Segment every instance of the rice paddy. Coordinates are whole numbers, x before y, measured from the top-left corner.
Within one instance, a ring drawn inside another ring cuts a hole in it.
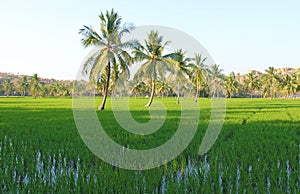
[[[78,132],[73,118],[72,107],[72,98],[40,98],[34,99],[30,97],[20,98],[0,98],[0,193],[41,193],[50,192],[61,193],[65,192],[80,193],[235,193],[298,193],[300,189],[300,100],[268,99],[227,99],[226,116],[222,130],[214,146],[203,156],[198,155],[199,146],[209,123],[211,101],[207,99],[200,99],[200,121],[196,135],[184,152],[175,159],[160,167],[143,171],[136,171],[121,169],[110,165],[97,158],[87,147],[82,140]],[[161,145],[173,136],[177,128],[180,109],[175,98],[156,98],[155,100],[164,103],[167,108],[167,120],[160,130],[150,135],[143,136],[129,133],[123,130],[116,122],[109,102],[105,111],[96,112],[108,135],[116,142],[125,147],[129,147],[133,149],[148,149]],[[148,109],[144,107],[148,99],[140,98],[131,98],[131,113],[138,122],[146,122],[150,119]],[[98,104],[102,99],[97,99]]]

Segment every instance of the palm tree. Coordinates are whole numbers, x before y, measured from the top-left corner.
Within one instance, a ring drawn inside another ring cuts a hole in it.
[[[263,80],[262,79],[258,79],[257,82],[257,89],[259,92],[260,97],[263,98],[263,90],[262,92],[263,86]]]
[[[155,91],[155,82],[159,80],[163,80],[166,73],[166,71],[172,71],[177,64],[174,60],[170,59],[168,55],[163,55],[166,46],[170,43],[169,41],[163,42],[163,36],[159,35],[158,31],[151,31],[148,35],[148,40],[145,40],[145,46],[140,45],[133,51],[134,57],[136,61],[142,61],[143,63],[136,73],[134,79],[140,80],[141,79],[147,79],[151,84],[151,91],[150,98],[148,102],[145,106],[150,107],[152,103],[154,97]]]
[[[175,53],[172,53],[168,55],[167,56],[171,59],[175,60],[177,63],[174,74],[172,72],[169,76],[168,80],[171,82],[175,81],[177,84],[177,104],[181,103],[180,102],[180,96],[181,84],[179,83],[185,83],[186,81],[187,75],[189,75],[189,72],[187,66],[188,62],[192,61],[191,60],[190,58],[186,58],[185,56],[185,52],[182,51],[182,49],[175,51]]]
[[[264,84],[266,84],[266,88],[268,88],[270,94],[269,94],[271,98],[274,98],[275,96],[275,84],[277,83],[278,79],[277,75],[276,74],[275,68],[273,67],[269,67],[269,68],[265,70],[266,74],[266,78],[265,78],[266,83]]]
[[[58,87],[57,82],[53,83],[49,86],[49,94],[52,96],[57,96],[59,89],[59,85]]]
[[[146,86],[145,82],[137,82],[139,83],[135,84],[130,92],[133,96],[134,94],[136,98],[137,96],[138,95],[145,95],[146,92],[149,92],[149,88]]]
[[[295,73],[296,79],[298,83],[299,87],[300,85],[300,68],[297,68]]]
[[[26,92],[29,85],[27,81],[27,77],[25,76],[24,75],[21,79],[19,84],[21,92],[23,96],[26,96]]]
[[[171,86],[164,80],[156,82],[157,93],[160,94],[161,94],[162,98],[166,95],[167,96],[171,93],[172,93],[173,90]]]
[[[110,81],[112,75],[117,75],[111,71],[117,70],[122,72],[120,73],[129,77],[129,71],[128,67],[132,62],[131,56],[129,54],[126,50],[128,48],[132,48],[136,41],[130,41],[122,43],[121,38],[124,33],[128,33],[132,28],[132,27],[121,26],[121,17],[112,8],[111,12],[106,11],[106,14],[101,13],[99,16],[100,20],[100,34],[91,27],[85,26],[79,31],[83,36],[82,43],[85,48],[91,46],[97,46],[102,48],[94,54],[84,65],[84,72],[89,74],[90,81],[97,84],[97,77],[104,75],[105,79],[104,86],[104,97],[102,103],[97,110],[103,110],[105,107],[106,100],[109,93],[109,89]]]
[[[41,97],[42,96],[43,97],[48,96],[49,92],[49,88],[47,84],[46,86],[46,84],[42,82],[41,84],[40,82],[40,87],[39,92]]]
[[[196,53],[195,58],[191,59],[194,61],[188,65],[190,69],[190,78],[193,84],[195,85],[196,89],[195,102],[197,102],[199,97],[199,92],[202,88],[203,84],[207,83],[207,76],[208,72],[207,68],[204,64],[207,58],[203,58],[202,55]]]
[[[10,78],[6,78],[4,83],[3,87],[6,93],[7,98],[9,96],[11,91],[13,90],[13,86],[11,81]]]
[[[37,94],[37,93],[40,87],[38,86],[40,86],[39,81],[38,75],[36,74],[34,74],[31,79],[31,91],[32,97],[33,95],[35,99]]]
[[[118,68],[117,66],[114,66],[115,69],[111,72],[113,72],[112,79],[112,83],[109,88],[110,91],[116,95],[123,95],[121,94],[126,93],[126,87],[127,81],[129,77],[129,72],[125,74],[122,74]]]
[[[293,96],[296,92],[298,87],[297,83],[296,76],[291,75],[287,74],[282,78],[282,79],[280,83],[281,86],[283,91],[286,98],[289,97]]]
[[[219,65],[213,64],[209,70],[209,84],[208,84],[210,89],[210,93],[212,97],[219,97],[223,95],[225,89],[224,88],[224,81],[223,69],[221,69],[220,70]]]
[[[232,71],[228,77],[226,77],[225,82],[225,87],[229,97],[232,98],[232,96],[234,96],[238,91],[239,87],[239,83],[236,80],[234,71],[233,73]]]
[[[257,86],[257,80],[254,74],[252,73],[248,73],[246,76],[245,83],[248,88],[249,88],[250,92],[250,97],[252,98],[253,96],[253,92],[255,88],[256,90]]]

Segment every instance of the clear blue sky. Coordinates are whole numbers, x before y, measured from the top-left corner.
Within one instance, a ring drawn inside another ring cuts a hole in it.
[[[115,8],[122,17],[124,22],[130,22],[136,25],[162,25],[176,28],[193,36],[208,50],[216,62],[224,69],[225,73],[233,71],[245,73],[250,69],[263,70],[270,66],[281,67],[289,66],[294,67],[300,67],[300,10],[300,0],[294,0],[205,0],[168,1],[162,0],[143,1],[139,0],[122,1],[112,0],[107,1],[85,0],[19,0],[7,1],[1,0],[0,13],[0,22],[1,26],[0,37],[0,71],[24,74],[38,73],[41,77],[51,77],[59,79],[74,79],[77,71],[82,61],[90,49],[83,49],[78,31],[83,25],[91,25],[97,28],[99,20],[97,16],[100,12]]]

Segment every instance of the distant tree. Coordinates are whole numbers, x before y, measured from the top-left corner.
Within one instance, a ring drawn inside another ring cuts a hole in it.
[[[141,95],[145,95],[145,93],[149,92],[149,88],[147,86],[144,82],[138,82],[138,83],[134,85],[130,92],[132,96],[133,94],[136,98],[138,94],[140,97]]]
[[[27,77],[25,76],[23,76],[19,82],[19,84],[21,95],[26,96],[26,92],[28,88],[29,84],[28,85]]]
[[[70,96],[70,92],[68,86],[64,83],[60,83],[60,96]]]
[[[46,86],[46,84],[42,82],[43,83],[40,83],[38,92],[40,95],[40,96],[44,97],[49,95],[49,88],[47,84]]]
[[[149,80],[151,84],[151,91],[150,98],[148,102],[145,106],[150,107],[152,103],[155,93],[155,85],[156,87],[155,81],[163,80],[167,70],[171,71],[177,64],[177,62],[171,59],[166,55],[163,54],[166,46],[171,42],[169,41],[163,42],[163,36],[159,36],[159,32],[155,31],[151,31],[148,35],[148,39],[145,42],[145,46],[141,45],[134,50],[133,53],[136,61],[142,61],[143,63],[136,73],[134,79],[139,80]]]
[[[172,53],[168,55],[167,56],[171,59],[177,62],[177,64],[175,68],[174,69],[174,73],[171,73],[168,78],[168,79],[170,83],[174,82],[178,85],[175,88],[177,95],[177,104],[181,103],[180,102],[180,93],[182,84],[186,83],[187,81],[187,76],[189,75],[188,64],[191,60],[190,58],[185,57],[185,52],[182,51],[182,49],[175,51],[175,53]]]
[[[196,53],[195,58],[193,58],[191,63],[188,65],[190,69],[190,77],[191,81],[194,85],[196,89],[195,100],[195,102],[197,102],[199,97],[199,92],[203,89],[203,85],[208,82],[207,81],[208,70],[205,64],[204,63],[207,59],[208,58],[203,58],[202,55]]]
[[[101,33],[99,34],[93,29],[91,27],[85,26],[79,31],[83,36],[82,43],[85,48],[91,46],[101,46],[101,50],[95,53],[86,63],[84,67],[85,73],[90,72],[90,79],[93,83],[97,83],[97,79],[102,73],[105,77],[104,88],[104,97],[102,103],[97,110],[103,110],[105,107],[106,100],[109,93],[110,80],[113,74],[112,71],[117,69],[122,73],[129,77],[129,71],[128,67],[132,62],[131,56],[126,49],[134,46],[135,41],[121,42],[121,38],[124,33],[128,33],[132,28],[131,27],[121,26],[121,17],[112,8],[111,12],[106,11],[106,14],[101,13],[99,17],[100,19],[100,27]]]
[[[233,72],[231,72],[229,76],[225,78],[225,87],[227,92],[227,96],[231,98],[233,96],[237,93],[239,88],[239,84],[236,80],[235,73]]]
[[[254,91],[257,87],[257,80],[254,74],[252,73],[248,73],[247,75],[246,73],[246,77],[245,81],[244,81],[248,89],[249,89],[251,99],[253,97],[253,93]]]
[[[112,81],[110,85],[109,90],[112,91],[112,96],[123,95],[121,94],[126,93],[126,86],[129,73],[122,74],[120,70],[119,71],[118,66],[114,66],[112,73],[112,77],[111,80]]]
[[[13,86],[11,81],[10,78],[6,78],[3,86],[5,92],[7,97],[8,97],[13,89]]]
[[[278,76],[277,75],[274,67],[269,67],[269,68],[265,70],[266,74],[264,79],[265,83],[263,84],[267,85],[264,87],[267,89],[266,92],[269,93],[270,98],[274,98],[275,96],[276,89],[276,85],[278,80]]]
[[[31,79],[30,88],[31,86],[31,93],[34,98],[36,98],[37,95],[40,88],[39,79],[37,74],[34,74]]]
[[[106,80],[104,75],[103,74],[97,78],[96,89],[96,94],[104,96],[105,94],[105,84]]]
[[[260,79],[258,79],[257,82],[257,90],[259,91],[259,95],[260,95],[262,99],[263,95],[263,81]]]
[[[57,82],[53,83],[49,86],[49,95],[53,96],[57,96],[58,94],[59,86],[58,88]]]
[[[223,69],[220,69],[220,66],[215,64],[211,66],[209,70],[209,85],[210,93],[212,97],[220,97],[224,94],[225,90],[224,83],[224,78]]]
[[[298,88],[297,86],[297,91],[300,91],[300,69],[299,67],[296,71],[296,76],[297,84]]]
[[[282,79],[280,81],[280,85],[283,92],[286,98],[291,97],[296,93],[298,87],[297,83],[297,79],[295,75],[291,75],[288,74],[284,75]]]
[[[168,96],[171,93],[173,92],[172,86],[168,84],[166,80],[162,80],[164,81],[158,81],[156,82],[157,94],[160,94],[163,99],[164,96]],[[179,103],[178,101],[177,103]]]
[[[87,83],[85,82],[75,80],[73,83],[73,87],[72,90],[73,88],[72,94],[73,96],[80,95],[85,95],[86,93]]]

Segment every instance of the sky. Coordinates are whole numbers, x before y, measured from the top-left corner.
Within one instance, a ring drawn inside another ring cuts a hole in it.
[[[199,41],[208,51],[216,63],[228,74],[232,71],[244,73],[251,69],[263,71],[270,66],[279,67],[300,67],[300,59],[299,55],[300,47],[300,0],[294,0],[206,0],[188,0],[184,1],[174,0],[170,1],[158,0],[145,1],[137,0],[124,1],[118,0],[101,1],[93,0],[20,0],[0,0],[0,72],[7,72],[31,75],[35,73],[42,77],[61,79],[75,79],[78,70],[85,57],[92,48],[84,49],[80,42],[81,36],[78,32],[83,25],[93,26],[96,30],[99,25],[99,13],[114,8],[126,23],[132,23],[136,26],[149,25],[160,25],[175,28],[188,34]]]

